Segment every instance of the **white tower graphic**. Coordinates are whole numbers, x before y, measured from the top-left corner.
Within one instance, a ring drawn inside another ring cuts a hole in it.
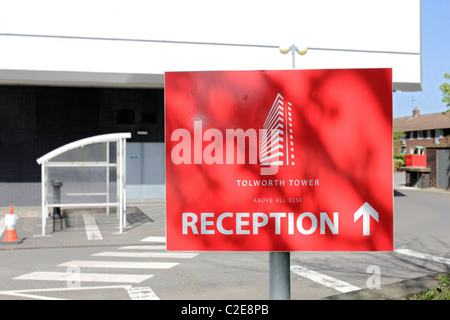
[[[271,166],[294,165],[294,148],[293,137],[292,114],[292,105],[289,101],[288,103],[279,92],[273,104],[263,125],[264,133],[260,141],[260,166]]]

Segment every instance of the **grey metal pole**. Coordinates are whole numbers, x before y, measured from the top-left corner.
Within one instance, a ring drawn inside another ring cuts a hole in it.
[[[270,285],[270,300],[290,300],[290,252],[269,252],[269,261],[270,277],[269,281]]]
[[[291,46],[292,58],[292,69],[295,69],[295,53],[297,49],[296,48],[294,44]]]
[[[270,300],[290,300],[290,252],[269,252],[269,272]],[[294,44],[291,46],[292,58],[292,69],[295,69],[295,54],[297,50],[296,46]]]

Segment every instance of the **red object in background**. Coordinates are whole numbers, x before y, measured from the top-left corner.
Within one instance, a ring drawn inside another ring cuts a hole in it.
[[[391,251],[393,246],[392,107],[392,69],[345,69],[336,70],[237,71],[185,72],[169,72],[165,74],[166,164],[166,233],[168,250],[210,251]]]
[[[427,167],[427,162],[426,155],[420,155],[414,154],[412,155],[405,155],[405,167]]]

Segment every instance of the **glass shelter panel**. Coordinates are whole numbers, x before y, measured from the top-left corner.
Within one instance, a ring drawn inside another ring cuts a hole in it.
[[[77,167],[53,167],[50,165],[47,170],[47,182],[48,184],[46,200],[48,205],[59,204],[110,203],[117,203],[117,195],[116,168],[105,167],[91,167],[87,166]],[[60,196],[55,195],[54,189],[59,188]]]

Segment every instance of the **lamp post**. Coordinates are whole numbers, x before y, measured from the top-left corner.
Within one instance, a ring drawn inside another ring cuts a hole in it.
[[[290,252],[269,252],[269,280],[270,300],[290,300]],[[295,54],[296,52],[301,55],[305,55],[307,52],[307,48],[297,48],[294,44],[290,47],[280,47],[279,49],[282,54],[286,54],[292,51],[292,69],[295,69]]]
[[[292,53],[292,69],[295,69],[295,55],[296,51],[299,55],[304,55],[306,54],[308,49],[305,47],[301,47],[299,48],[294,45],[294,44],[289,47],[279,47],[279,51],[283,54],[286,54],[290,52]]]

